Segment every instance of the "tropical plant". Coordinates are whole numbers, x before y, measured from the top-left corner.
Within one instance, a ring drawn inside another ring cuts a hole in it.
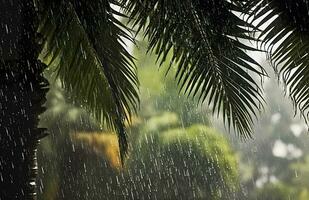
[[[1,46],[1,131],[1,191],[1,195],[7,198],[20,198],[34,196],[35,152],[38,139],[44,136],[42,129],[37,129],[38,116],[41,112],[47,85],[41,74],[46,66],[37,59],[40,53],[40,58],[56,76],[60,78],[64,87],[70,92],[75,102],[89,109],[98,120],[116,131],[119,137],[120,153],[123,159],[127,148],[126,134],[124,122],[138,106],[137,80],[132,56],[125,49],[125,39],[133,41],[129,28],[118,20],[116,16],[127,17],[137,32],[143,31],[150,41],[149,51],[154,51],[161,63],[165,61],[168,53],[172,52],[171,62],[178,63],[176,78],[181,90],[188,95],[196,96],[199,102],[207,101],[214,113],[223,113],[223,119],[229,128],[233,127],[240,135],[251,136],[254,119],[258,114],[263,102],[260,85],[251,77],[255,74],[262,78],[266,71],[244,51],[257,49],[244,44],[241,40],[261,40],[263,44],[269,44],[267,49],[280,75],[289,87],[289,93],[296,106],[307,119],[308,97],[308,75],[306,67],[308,63],[307,55],[308,49],[308,6],[306,1],[230,0],[209,1],[205,0],[178,0],[170,1],[148,0],[57,0],[53,1],[43,0],[13,0],[0,2],[1,15],[0,20],[2,41]],[[256,32],[259,28],[263,30],[258,39],[249,33]],[[112,5],[120,7],[125,12],[119,12]],[[251,17],[247,20],[241,17],[238,13]],[[259,27],[266,24],[265,30]]]
[[[243,143],[237,142],[236,137],[233,141],[233,146],[240,156],[240,174],[243,192],[246,196],[244,199],[254,200],[259,199],[283,199],[287,198],[294,199],[298,199],[297,197],[301,188],[305,188],[306,184],[295,184],[292,180],[306,180],[305,176],[300,174],[299,170],[293,169],[288,166],[301,162],[308,153],[306,128],[301,118],[293,118],[293,107],[287,99],[279,96],[284,92],[278,90],[278,85],[276,85],[276,80],[268,80],[265,84],[264,88],[265,92],[265,97],[268,103],[268,108],[261,116],[259,121],[255,127],[255,133],[254,140]]]
[[[188,102],[177,101],[179,97],[176,86],[167,90],[162,89],[160,93],[152,96],[150,100],[143,104],[144,97],[148,98],[146,88],[151,91],[157,89],[147,87],[152,82],[141,78],[142,85],[140,119],[131,120],[139,123],[128,128],[129,136],[132,146],[125,167],[119,169],[119,157],[114,153],[118,152],[116,136],[109,133],[100,131],[92,124],[93,130],[89,129],[90,122],[80,109],[76,109],[63,101],[64,99],[54,87],[49,94],[47,101],[49,108],[41,121],[51,130],[51,136],[44,140],[39,155],[42,169],[40,175],[40,186],[39,199],[124,199],[131,198],[168,199],[173,198],[234,199],[237,188],[237,172],[236,157],[226,139],[213,128],[197,124],[200,120],[195,121],[182,111],[188,104],[193,105],[194,101]],[[167,110],[154,102],[163,98],[176,100],[178,107]],[[151,65],[145,67],[140,71],[156,71],[155,66]],[[143,109],[150,105],[156,109]],[[156,83],[165,85],[161,79]],[[198,113],[194,109],[188,112]],[[83,131],[87,126],[89,131]],[[149,112],[149,110],[156,110],[156,112]],[[162,72],[153,76],[159,76]]]
[[[128,174],[131,176],[128,182],[127,186],[134,199],[138,198],[161,199],[207,199],[211,200],[224,199],[235,199],[235,194],[238,189],[238,175],[237,170],[236,157],[225,138],[214,129],[206,126],[196,124],[186,128],[173,128],[161,131],[149,132],[145,134],[141,134],[133,154],[128,161]]]
[[[14,0],[1,2],[1,27],[7,28],[0,31],[6,40],[1,48],[8,48],[1,51],[1,80],[1,105],[4,109],[1,113],[1,178],[1,199],[32,199],[35,195],[35,190],[36,158],[35,153],[38,140],[43,136],[41,129],[37,129],[38,115],[44,111],[42,107],[47,89],[47,85],[41,74],[46,65],[38,61],[38,57],[48,65],[48,69],[61,79],[63,85],[70,93],[75,102],[90,109],[97,119],[107,126],[113,127],[120,136],[119,141],[122,156],[125,155],[127,142],[125,136],[124,121],[138,104],[137,90],[138,83],[132,58],[124,46],[123,37],[129,38],[128,34],[117,25],[121,25],[114,15],[121,15],[111,7],[111,1],[35,1],[31,0],[25,1]],[[40,34],[35,34],[37,29]],[[37,44],[41,43],[41,49]],[[8,56],[6,52],[12,52]]]
[[[195,197],[212,199],[219,198],[235,199],[235,195],[237,188],[237,175],[236,156],[223,136],[212,128],[205,126],[207,114],[202,106],[195,106],[195,102],[191,99],[187,99],[184,95],[177,94],[177,88],[173,83],[173,72],[166,76],[164,71],[169,65],[162,66],[162,70],[157,73],[157,68],[154,55],[145,55],[146,41],[138,44],[140,48],[134,48],[134,56],[139,60],[135,64],[139,67],[140,93],[141,106],[137,117],[132,117],[132,123],[127,128],[131,149],[124,167],[119,166],[119,149],[117,145],[117,136],[98,129],[82,110],[71,105],[65,94],[56,84],[52,84],[47,97],[47,105],[48,109],[41,117],[41,125],[49,128],[50,136],[43,140],[38,156],[38,161],[42,170],[39,171],[38,182],[39,186],[38,199],[112,199],[141,198],[162,199],[178,197],[183,199]],[[206,140],[202,139],[198,142],[195,138],[207,138]],[[159,164],[156,166],[152,166],[153,161]],[[196,125],[203,122],[204,126]],[[151,79],[146,75],[151,74]],[[161,178],[157,175],[161,173]]]

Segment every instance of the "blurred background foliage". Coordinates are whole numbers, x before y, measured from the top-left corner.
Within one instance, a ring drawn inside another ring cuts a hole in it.
[[[141,106],[138,115],[133,117],[130,123],[126,124],[129,131],[130,151],[123,167],[120,162],[117,136],[98,124],[81,108],[74,106],[69,95],[62,88],[60,82],[56,81],[52,84],[47,103],[48,110],[41,118],[41,126],[48,127],[51,134],[45,139],[41,141],[38,158],[40,165],[38,183],[39,187],[38,198],[44,200],[72,199],[76,200],[113,199],[198,199],[215,200],[219,199],[256,200],[309,200],[309,158],[308,135],[302,120],[293,118],[293,112],[289,100],[282,98],[275,81],[267,80],[265,84],[265,97],[268,103],[268,107],[255,128],[254,140],[241,141],[233,134],[220,134],[226,131],[222,125],[216,123],[216,119],[209,118],[206,105],[197,105],[195,101],[180,94],[175,83],[173,73],[166,74],[166,70],[175,70],[173,66],[165,64],[159,68],[154,56],[146,53],[146,42],[142,41],[133,51],[136,58],[140,83]]]
[[[233,199],[233,194],[239,189],[238,180],[237,162],[236,155],[222,134],[210,127],[205,107],[197,106],[193,101],[179,94],[172,75],[165,76],[166,69],[170,66],[161,66],[162,70],[158,70],[154,56],[146,55],[145,42],[141,42],[140,49],[134,49],[135,57],[139,58],[138,66],[141,85],[140,91],[141,95],[140,112],[126,125],[129,131],[130,153],[123,167],[120,163],[118,143],[115,134],[109,132],[100,126],[82,109],[77,108],[70,103],[70,97],[62,90],[59,82],[56,81],[48,95],[48,110],[41,118],[41,125],[49,128],[51,135],[41,143],[39,161],[42,167],[40,171],[39,180],[40,189],[39,194],[39,199],[174,199],[180,197],[184,199],[200,198],[207,199]]]
[[[265,81],[264,86],[265,94],[265,98],[268,104],[258,123],[255,125],[254,139],[245,142],[241,142],[231,135],[231,144],[240,157],[239,161],[242,192],[247,199],[252,200],[302,200],[309,199],[309,176],[309,171],[304,169],[309,169],[309,165],[307,158],[309,154],[308,137],[308,132],[307,127],[301,118],[294,118],[294,114],[290,99],[285,97],[285,91],[278,87],[278,82],[273,74],[269,73],[271,77]],[[268,65],[267,61],[263,61],[263,65]]]

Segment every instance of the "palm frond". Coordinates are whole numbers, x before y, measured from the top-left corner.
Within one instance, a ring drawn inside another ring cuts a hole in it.
[[[232,127],[240,134],[246,137],[251,135],[254,116],[257,116],[258,111],[264,100],[262,96],[260,87],[251,76],[256,75],[261,78],[265,75],[265,72],[259,64],[253,59],[247,55],[246,50],[257,50],[246,45],[238,40],[249,39],[255,40],[250,35],[252,27],[234,13],[242,11],[241,2],[236,0],[232,1],[219,0],[215,1],[197,0],[177,0],[171,1],[149,0],[123,0],[121,1],[130,17],[130,21],[137,30],[137,32],[144,31],[145,37],[148,37],[150,42],[149,47],[150,52],[154,50],[162,64],[165,61],[170,51],[173,55],[170,63],[177,63],[178,68],[176,75],[180,89],[185,93],[194,97],[197,97],[199,102],[204,102],[208,97],[208,105],[212,105],[212,111],[218,113],[223,112],[223,118],[229,128]]]
[[[309,2],[304,0],[274,0],[270,1],[266,0],[256,0],[246,4],[251,11],[250,16],[253,17],[251,23],[257,23],[257,28],[260,28],[262,31],[259,36],[262,40],[270,55],[274,68],[287,87],[291,98],[295,107],[295,111],[300,110],[307,122],[309,114],[308,110],[309,106],[309,59],[308,55],[309,51]]]
[[[125,47],[124,38],[130,39],[130,37],[122,24],[116,17],[119,13],[110,6],[117,3],[113,0],[71,1],[46,1],[41,1],[39,8],[43,8],[41,14],[42,19],[39,30],[44,39],[44,47],[41,54],[42,59],[49,64],[49,68],[56,76],[60,78],[64,86],[72,95],[73,100],[87,109],[91,111],[95,118],[116,131],[119,137],[120,152],[122,160],[127,151],[127,144],[125,126],[125,120],[130,118],[132,112],[135,112],[139,102],[137,89],[138,82],[132,56],[128,52]]]

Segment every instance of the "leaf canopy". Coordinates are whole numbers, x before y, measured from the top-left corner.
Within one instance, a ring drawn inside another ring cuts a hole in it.
[[[247,2],[247,8],[250,13],[251,21],[250,23],[254,24],[255,22],[257,28],[261,30],[258,36],[262,41],[263,46],[264,46],[269,54],[275,70],[277,72],[279,78],[282,79],[287,88],[295,107],[295,111],[299,110],[303,115],[305,120],[307,121],[309,115],[308,111],[309,105],[309,59],[308,55],[309,51],[309,5],[308,1],[302,0],[274,0],[270,1],[264,0],[256,0]]]
[[[44,46],[40,57],[50,66],[50,70],[60,78],[65,88],[70,91],[73,100],[91,111],[98,120],[111,128],[115,129],[119,137],[120,153],[123,158],[127,151],[127,146],[125,124],[125,120],[129,120],[132,113],[136,111],[139,103],[138,92],[138,83],[135,66],[133,62],[133,58],[126,49],[124,39],[130,39],[129,30],[115,17],[123,15],[110,6],[117,5],[117,2],[112,0],[96,0],[88,1],[84,0],[76,1],[64,1],[60,0],[56,1],[44,1],[39,1],[38,7],[42,14],[40,20],[39,33],[43,36]]]
[[[254,118],[258,115],[264,102],[261,86],[257,82],[254,77],[263,78],[266,74],[264,68],[249,55],[248,51],[259,51],[248,44],[244,41],[252,41],[261,42],[269,53],[275,69],[288,87],[290,95],[296,106],[306,118],[308,117],[309,97],[309,71],[307,67],[309,60],[307,56],[309,40],[308,35],[309,27],[308,2],[303,0],[250,0],[219,0],[215,1],[201,0],[175,0],[171,1],[157,0],[57,0],[53,1],[37,0],[37,4],[40,15],[39,31],[43,38],[44,47],[42,51],[41,58],[50,65],[50,70],[55,72],[62,81],[64,87],[70,91],[74,100],[92,111],[97,119],[115,129],[119,136],[120,152],[123,157],[127,149],[126,132],[124,123],[138,107],[138,82],[133,58],[127,50],[125,42],[130,41],[134,43],[130,29],[120,21],[119,17],[127,17],[138,35],[141,31],[149,41],[148,51],[156,53],[158,61],[162,64],[167,61],[178,66],[175,78],[182,92],[197,99],[199,103],[204,103],[212,107],[212,111],[217,114],[222,113],[223,120],[229,128],[234,128],[236,132],[245,137],[252,135]],[[115,6],[121,8],[124,12],[116,11]],[[253,33],[261,30],[257,38]],[[251,20],[246,20],[244,16],[249,16]],[[171,60],[167,54],[172,54]]]
[[[227,122],[228,127],[234,127],[242,136],[250,136],[252,132],[253,119],[257,114],[264,100],[263,100],[260,87],[252,77],[256,75],[261,78],[266,74],[262,67],[252,58],[245,51],[256,50],[240,41],[244,39],[255,40],[250,34],[252,26],[244,20],[234,13],[246,10],[239,1],[230,1],[220,0],[216,1],[186,0],[163,1],[159,0],[136,0],[122,1],[122,2],[133,26],[139,31],[143,31],[144,35],[150,39],[149,51],[153,51],[157,54],[161,64],[165,61],[169,52],[172,52],[173,56],[170,62],[177,63],[178,69],[177,68],[176,78],[181,90],[185,93],[197,98],[199,102],[204,102],[208,97],[207,104],[212,106],[213,113],[222,111],[224,121]]]

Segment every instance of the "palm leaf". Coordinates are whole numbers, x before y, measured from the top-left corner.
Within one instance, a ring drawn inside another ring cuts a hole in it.
[[[246,4],[251,11],[250,16],[254,18],[250,23],[257,23],[257,28],[260,28],[262,31],[259,36],[263,41],[263,43],[269,52],[274,68],[278,73],[279,78],[281,78],[287,87],[289,92],[289,94],[294,103],[295,111],[300,110],[306,120],[306,122],[309,114],[308,110],[309,106],[309,59],[308,55],[309,51],[309,5],[308,1],[300,0],[274,0],[270,1],[266,0],[256,0]]]
[[[110,6],[117,3],[111,0],[73,1],[59,1],[40,1],[41,5],[37,6],[41,9],[41,22],[39,30],[44,39],[44,47],[41,54],[41,58],[49,64],[49,69],[55,76],[60,78],[63,84],[64,88],[70,92],[74,101],[92,112],[95,118],[116,131],[119,137],[120,152],[122,160],[127,151],[127,144],[125,126],[125,120],[130,118],[132,112],[135,112],[139,102],[137,89],[138,82],[132,56],[127,51],[123,43],[124,38],[130,39],[130,37],[122,24],[115,16],[120,14]]]
[[[218,113],[222,111],[224,120],[230,129],[232,126],[237,132],[246,137],[251,136],[254,116],[257,116],[258,111],[263,101],[260,87],[251,76],[256,75],[261,78],[266,74],[258,63],[247,55],[246,50],[255,50],[237,39],[250,39],[255,40],[250,35],[252,27],[234,13],[243,10],[242,5],[238,0],[230,1],[220,0],[216,1],[196,0],[178,0],[170,1],[148,0],[122,0],[122,3],[130,17],[130,21],[138,32],[144,30],[144,35],[150,40],[149,50],[155,52],[162,64],[170,51],[173,55],[170,63],[177,63],[178,68],[176,75],[180,89],[186,94],[197,98],[199,102],[204,102],[208,97],[208,105],[212,105],[212,111]]]

